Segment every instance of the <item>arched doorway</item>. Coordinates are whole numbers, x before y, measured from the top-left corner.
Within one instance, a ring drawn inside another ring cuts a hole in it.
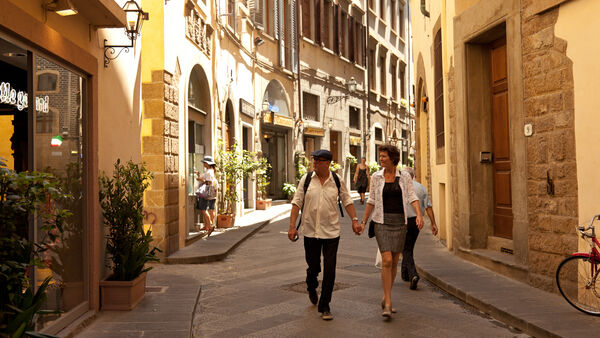
[[[208,80],[204,71],[201,66],[195,65],[190,73],[188,84],[187,100],[187,185],[186,217],[188,228],[188,232],[195,232],[201,222],[201,217],[195,213],[195,208],[196,172],[204,173],[204,169],[202,161],[205,155],[212,155],[212,146],[211,103]]]
[[[287,96],[284,87],[277,81],[272,79],[269,83],[265,91],[262,102],[266,101],[270,104],[268,110],[263,119],[261,126],[262,133],[261,142],[261,146],[263,154],[273,169],[268,173],[270,183],[267,191],[270,198],[276,199],[285,198],[282,191],[283,183],[288,182],[287,167],[287,163],[291,162],[288,156],[288,144],[291,136],[289,135],[293,124],[288,106]]]
[[[235,126],[234,121],[234,109],[231,100],[227,100],[225,115],[225,123],[224,128],[223,141],[225,149],[230,149],[235,142]]]

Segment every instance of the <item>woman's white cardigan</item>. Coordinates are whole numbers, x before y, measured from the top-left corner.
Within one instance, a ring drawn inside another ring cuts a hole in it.
[[[384,168],[372,174],[369,197],[367,203],[374,205],[374,210],[372,214],[372,220],[378,223],[383,223],[383,199],[382,194],[385,183],[384,172]],[[405,217],[405,224],[407,221],[406,212],[407,208],[412,208],[411,203],[419,200],[414,191],[411,175],[404,171],[400,171],[396,169],[396,177],[399,177],[399,185],[402,191],[403,204]]]

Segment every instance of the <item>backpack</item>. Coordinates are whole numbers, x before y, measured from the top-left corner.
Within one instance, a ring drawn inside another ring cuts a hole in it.
[[[340,185],[341,187],[340,181],[338,176],[335,172],[331,172],[337,188],[338,192],[338,206],[340,211],[341,217],[344,217],[343,209],[341,204],[340,195]],[[312,179],[312,176],[313,172],[308,172],[303,186],[304,188],[304,196],[303,198],[305,198],[308,188]],[[300,226],[302,221],[302,217],[300,215],[298,224],[295,229],[299,229]],[[303,211],[304,205],[304,199],[303,199],[303,203],[301,211]]]

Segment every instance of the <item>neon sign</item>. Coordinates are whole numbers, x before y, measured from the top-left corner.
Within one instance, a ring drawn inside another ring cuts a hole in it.
[[[22,91],[18,91],[12,87],[10,83],[6,82],[0,82],[0,103],[8,104],[16,107],[20,112],[28,107],[28,96],[26,92]],[[49,112],[49,98],[47,95],[42,97],[36,97],[36,110],[40,112],[47,113]]]

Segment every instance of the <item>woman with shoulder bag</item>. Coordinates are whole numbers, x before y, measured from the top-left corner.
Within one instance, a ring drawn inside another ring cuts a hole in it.
[[[369,218],[373,212],[374,229],[375,235],[382,258],[382,268],[381,275],[384,295],[381,304],[383,310],[382,316],[389,319],[395,310],[391,303],[391,289],[396,276],[399,257],[404,247],[407,229],[407,222],[405,210],[411,206],[416,210],[417,216],[416,222],[419,229],[424,225],[420,210],[419,200],[414,191],[411,177],[405,172],[400,171],[395,167],[399,164],[400,154],[398,148],[392,145],[385,145],[379,148],[379,160],[382,168],[371,176],[370,192],[361,225],[363,229]]]
[[[203,215],[203,219],[205,224],[204,228],[207,232],[207,239],[214,230],[215,212],[215,207],[217,186],[217,182],[215,174],[215,169],[216,165],[211,156],[205,156],[203,160],[205,171],[203,174],[196,172],[198,182],[199,180],[200,185],[197,191],[197,207]]]

